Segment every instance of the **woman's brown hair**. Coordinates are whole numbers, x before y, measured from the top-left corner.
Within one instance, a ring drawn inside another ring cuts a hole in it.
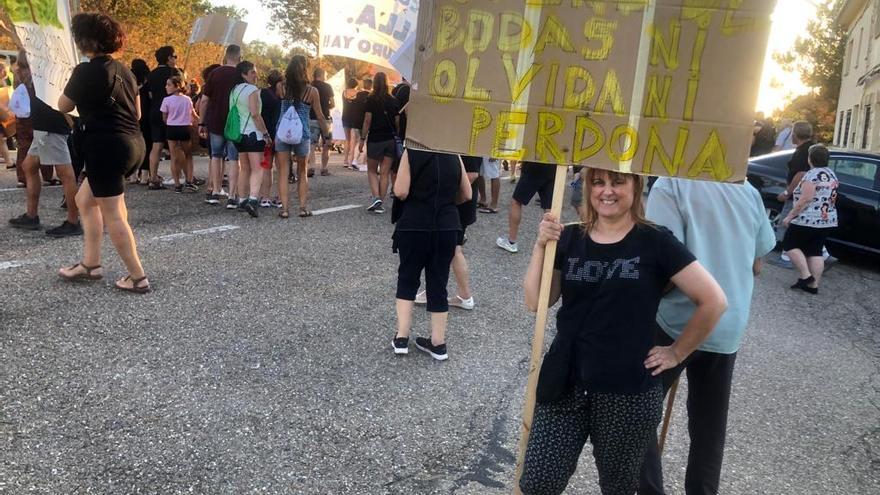
[[[74,16],[71,22],[71,32],[78,47],[85,52],[111,54],[117,52],[123,48],[126,40],[126,36],[121,25],[108,15],[97,13],[81,13]]]
[[[177,93],[180,94],[185,92],[185,85],[183,77],[176,75],[169,78],[168,79],[177,90]]]
[[[590,231],[595,225],[598,220],[598,214],[594,208],[590,200],[590,192],[593,180],[598,176],[607,175],[608,179],[612,181],[616,181],[622,178],[627,181],[632,181],[633,187],[633,202],[630,209],[630,214],[635,224],[652,225],[645,217],[645,212],[642,197],[644,189],[644,180],[642,176],[634,174],[630,174],[594,168],[586,168],[586,177],[584,178],[583,191],[584,218],[582,220],[585,233]]]

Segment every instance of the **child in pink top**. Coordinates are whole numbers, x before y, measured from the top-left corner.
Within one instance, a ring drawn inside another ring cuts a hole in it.
[[[191,98],[184,94],[185,90],[184,82],[181,76],[169,77],[166,83],[166,91],[168,95],[163,100],[160,107],[166,127],[166,134],[171,156],[171,173],[174,181],[176,193],[181,193],[185,188],[190,191],[196,192],[199,188],[193,184],[193,174],[191,156],[191,137],[193,119],[199,118],[195,111]],[[184,186],[180,184],[179,176],[181,171],[184,171],[186,182]]]

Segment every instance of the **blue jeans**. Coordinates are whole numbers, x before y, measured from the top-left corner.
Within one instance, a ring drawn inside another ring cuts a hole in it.
[[[234,161],[238,160],[238,152],[233,143],[229,141],[222,135],[211,133],[209,135],[209,147],[211,158],[224,158],[230,161]]]
[[[283,142],[280,140],[274,140],[275,152],[286,152],[298,157],[307,157],[309,154],[311,141],[308,139],[304,139],[298,144],[294,145]]]

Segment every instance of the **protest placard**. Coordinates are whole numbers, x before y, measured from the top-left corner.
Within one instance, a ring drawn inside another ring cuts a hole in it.
[[[44,0],[36,1],[14,0],[0,0],[0,7],[6,20],[14,26],[14,39],[19,48],[26,51],[31,68],[36,95],[48,104],[55,107],[67,81],[79,60],[70,32],[71,13],[67,0]]]
[[[232,44],[241,44],[247,28],[247,23],[235,18],[229,18],[220,14],[212,14],[198,18],[194,23],[188,42],[191,45],[196,43],[205,42],[215,43],[226,46]]]
[[[774,1],[753,0],[421,0],[414,79],[407,135],[409,146],[475,155],[561,164],[581,164],[618,171],[733,182],[744,180],[756,104]]]
[[[321,56],[333,55],[361,60],[380,66],[394,69],[407,78],[411,78],[420,0],[322,0],[320,13],[320,42],[319,51]]]

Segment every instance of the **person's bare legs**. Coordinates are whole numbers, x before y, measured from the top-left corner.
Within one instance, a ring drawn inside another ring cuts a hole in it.
[[[150,151],[149,161],[149,165],[150,181],[155,183],[158,179],[158,168],[164,143],[160,142],[154,142]]]
[[[223,163],[225,158],[219,157],[212,157],[210,161],[210,184],[211,188],[210,191],[214,194],[219,194],[222,189]]]
[[[397,298],[396,301],[397,325],[398,326],[397,333],[395,338],[409,338],[411,332],[412,318],[412,313],[414,305],[414,301],[405,300]]]
[[[242,166],[242,171],[246,170],[244,165],[247,161],[247,165],[248,173],[247,175],[248,199],[258,199],[263,179],[263,175],[264,170],[260,165],[262,158],[262,153],[258,152],[248,152],[240,155]]]
[[[509,214],[509,225],[508,240],[512,243],[517,243],[518,232],[522,216],[522,204],[515,199],[512,199]]]
[[[85,179],[79,189],[74,201],[80,213],[80,221],[83,232],[83,255],[80,263],[86,267],[97,267],[101,265],[102,243],[104,232],[104,225],[102,213],[95,198],[92,193],[88,179]],[[61,268],[58,273],[67,278],[82,273],[86,273],[86,268],[76,267],[75,269]],[[100,275],[103,271],[99,269],[91,271],[95,275]]]
[[[385,156],[382,161],[379,173],[379,199],[384,202],[388,191],[391,171],[391,166],[394,158]]]
[[[288,184],[290,168],[290,152],[276,152],[275,164],[278,169],[278,182],[279,198],[282,204],[282,211],[289,212],[290,201],[289,194],[289,182]]]
[[[799,274],[799,279],[808,279],[811,275],[807,260],[803,252],[799,249],[791,249],[786,252],[788,255],[795,269]]]
[[[354,134],[353,129],[349,127],[344,127],[345,137],[345,145],[344,166],[348,167],[353,163],[354,159],[354,146],[357,144],[353,142],[353,138]]]
[[[259,197],[262,198],[269,199],[271,195],[273,179],[272,166],[275,158],[274,154],[270,159],[270,168],[267,170],[260,168],[265,171],[262,175],[262,179],[259,190]]]
[[[11,160],[9,150],[6,143],[6,139],[4,134],[0,132],[0,159],[2,159],[4,163],[4,166],[8,166],[14,163]]]
[[[477,186],[478,196],[478,203],[481,204],[488,205],[486,191],[486,184],[485,180],[483,176],[479,176],[475,182]]]
[[[180,181],[179,179],[183,161],[186,159],[182,157],[182,150],[179,143],[176,141],[168,141],[171,158],[171,166],[170,164],[172,178],[174,182],[174,186],[176,187],[180,186]]]
[[[298,185],[298,199],[301,212],[307,211],[308,193],[309,195],[308,184],[309,180],[308,179],[306,157],[296,156],[297,170],[297,174],[299,178]]]
[[[120,283],[126,286],[134,285],[133,280],[144,278],[145,274],[137,252],[136,241],[128,221],[128,214],[123,193],[117,196],[104,198],[95,198],[109,236],[132,280]],[[137,285],[145,285],[149,283],[145,280]]]
[[[494,210],[498,210],[498,203],[500,194],[501,182],[500,178],[494,178],[490,180],[490,191],[491,189],[490,198],[490,202],[489,207]]]
[[[22,165],[26,180],[26,212],[29,217],[33,218],[38,215],[38,208],[42,185],[40,171],[40,165],[39,158],[32,155],[28,155]]]
[[[451,264],[453,273],[455,277],[457,286],[457,296],[462,299],[466,300],[472,297],[470,284],[469,281],[469,269],[467,261],[463,253],[462,246],[456,246],[455,253]],[[451,297],[450,301],[455,301],[455,297]]]
[[[193,183],[194,177],[194,169],[192,151],[192,141],[183,141],[179,143],[183,159],[183,167],[185,182],[188,183]]]
[[[807,264],[811,275],[814,279],[814,283],[808,284],[809,287],[814,288],[818,288],[821,279],[824,272],[824,259],[821,255],[817,257],[811,257],[807,258]]]
[[[79,214],[76,202],[77,188],[78,190],[77,181],[72,165],[67,164],[55,167],[55,173],[61,181],[64,192],[65,201],[67,206],[67,222],[73,224],[79,223]]]
[[[380,198],[379,195],[379,161],[369,158],[367,160],[367,174],[369,187],[372,198]]]
[[[332,141],[327,141],[322,138],[321,141],[322,145],[321,162],[321,170],[322,174],[328,171],[329,158]]]
[[[431,313],[431,337],[432,345],[437,346],[445,344],[445,336],[448,318],[448,312],[443,312],[441,313]]]
[[[229,198],[239,198],[242,194],[246,194],[246,191],[242,192],[239,188],[239,180],[241,164],[239,160],[234,161],[228,161],[229,165],[227,169],[229,188]],[[221,186],[222,184],[222,177],[221,179]]]

